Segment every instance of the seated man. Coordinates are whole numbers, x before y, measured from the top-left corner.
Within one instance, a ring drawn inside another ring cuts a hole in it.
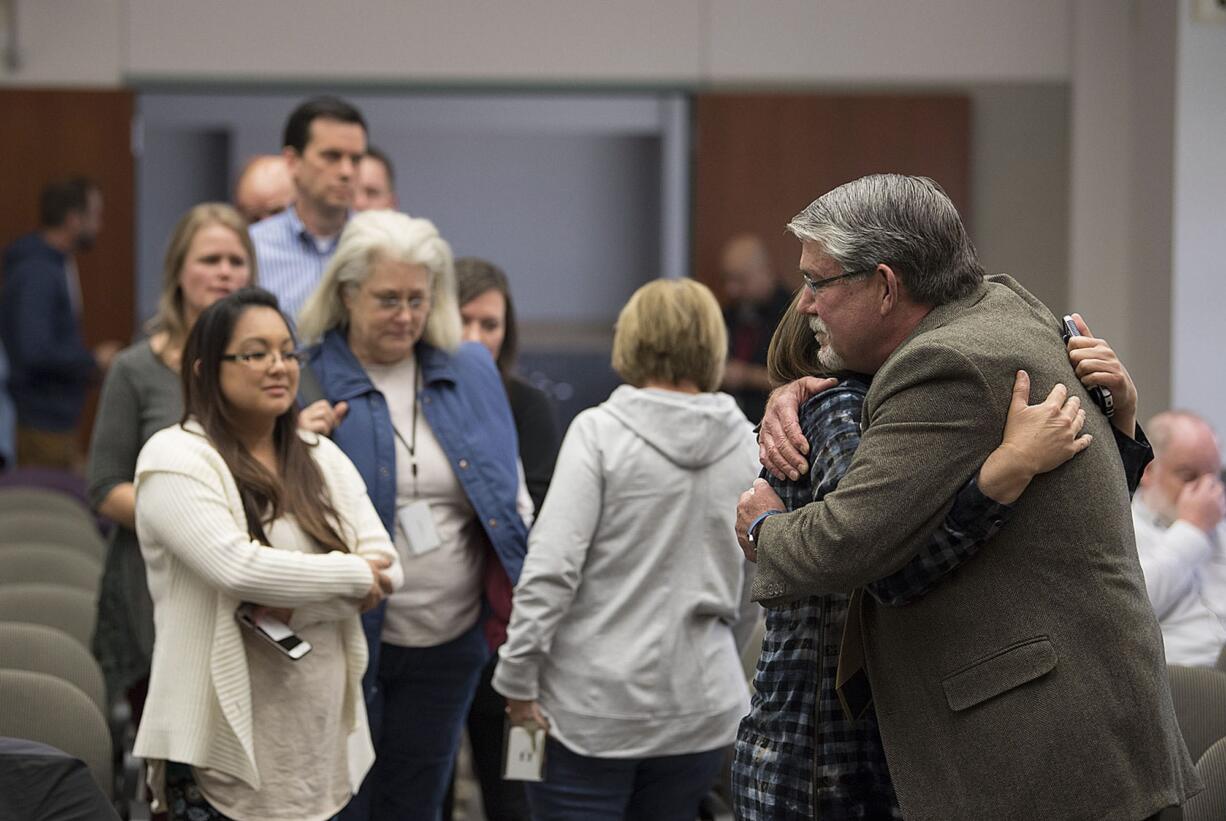
[[[1155,416],[1148,429],[1155,457],[1142,476],[1140,488],[1132,506],[1138,551],[1148,594],[1162,629],[1167,663],[1192,666],[1213,666],[1226,643],[1226,552],[1223,548],[1223,518],[1226,511],[1226,496],[1220,476],[1221,462],[1219,446],[1214,432],[1202,418],[1186,411],[1166,411]]]

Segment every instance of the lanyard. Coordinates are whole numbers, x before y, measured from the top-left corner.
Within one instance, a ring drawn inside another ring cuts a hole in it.
[[[410,458],[410,469],[413,485],[413,498],[420,498],[418,486],[418,469],[416,459],[416,447],[418,420],[418,398],[422,383],[420,363],[416,363],[414,378],[414,383],[412,413],[412,423],[410,441],[406,441],[402,434],[396,427],[393,421],[392,426],[394,434],[404,447],[408,450]]]

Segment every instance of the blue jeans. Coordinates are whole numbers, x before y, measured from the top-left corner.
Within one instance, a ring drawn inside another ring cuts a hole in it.
[[[407,648],[383,643],[378,673],[380,709],[372,710],[372,715],[382,715],[381,725],[374,734],[376,761],[361,791],[369,794],[372,820],[385,821],[438,821],[461,738],[463,726],[488,652],[480,622],[456,639],[435,647]]]
[[[631,759],[616,759],[584,756],[571,751],[552,737],[546,741],[545,781],[525,783],[533,821],[694,821],[698,816],[699,803],[715,782],[725,755],[723,748],[698,753]]]

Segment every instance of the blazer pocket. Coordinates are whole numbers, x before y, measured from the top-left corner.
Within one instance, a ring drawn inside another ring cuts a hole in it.
[[[967,709],[1040,677],[1051,671],[1057,665],[1057,656],[1053,645],[1046,635],[1024,640],[1004,648],[949,675],[941,681],[950,708],[956,712]]]

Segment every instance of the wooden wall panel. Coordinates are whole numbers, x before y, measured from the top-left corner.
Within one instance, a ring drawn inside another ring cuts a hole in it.
[[[795,272],[800,250],[798,242],[784,229],[788,221],[814,199],[840,184],[870,173],[889,172],[929,175],[945,188],[965,218],[969,214],[971,182],[970,152],[971,138],[970,102],[967,97],[951,95],[888,95],[732,94],[698,94],[695,100],[695,172],[693,250],[694,276],[721,293],[719,255],[723,243],[735,233],[759,233],[767,243],[776,269],[794,286],[800,284]]]
[[[128,342],[134,325],[134,162],[131,150],[131,126],[134,108],[133,94],[125,91],[45,90],[0,90],[0,166],[0,246],[38,227],[37,200],[42,187],[48,181],[76,174],[88,175],[98,183],[104,198],[103,227],[95,248],[77,257],[83,300],[83,325],[86,342],[91,346],[108,338]],[[83,442],[87,442],[97,391],[90,398],[81,431]]]

